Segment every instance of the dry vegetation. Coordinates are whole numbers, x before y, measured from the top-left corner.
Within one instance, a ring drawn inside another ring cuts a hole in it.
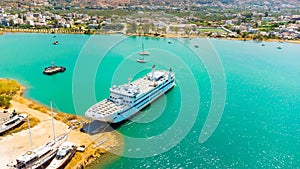
[[[5,79],[0,79],[0,107],[4,108],[6,109],[10,107],[10,101],[15,94],[20,90],[20,85],[16,82],[18,81]]]
[[[106,150],[100,148],[96,149],[92,148],[92,146],[88,147],[87,147],[84,152],[77,152],[75,155],[66,167],[66,169],[75,169],[73,168],[79,169],[83,168],[97,159],[102,155],[107,153]]]

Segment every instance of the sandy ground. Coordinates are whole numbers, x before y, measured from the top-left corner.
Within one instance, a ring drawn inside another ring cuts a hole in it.
[[[7,164],[14,160],[25,152],[31,149],[29,131],[28,129],[6,136],[0,136],[0,169],[8,168]],[[24,112],[38,118],[41,122],[37,125],[31,129],[33,147],[37,148],[42,145],[43,145],[53,138],[52,120],[51,116],[48,115],[39,111],[28,108],[26,105],[12,100],[11,103],[13,105],[9,110],[7,114],[11,113],[14,108],[18,112]],[[77,146],[84,145],[88,147],[104,139],[108,139],[105,143],[101,144],[101,148],[108,150],[113,147],[119,144],[118,140],[115,138],[115,134],[108,132],[96,135],[91,136],[81,132],[77,129],[78,130],[73,130],[69,133],[68,140],[76,144]],[[68,128],[68,126],[62,122],[55,120],[54,121],[55,132],[56,136],[60,135],[66,132]],[[90,154],[85,154],[86,158]],[[80,163],[87,160],[83,159]],[[3,110],[0,110],[2,115]]]
[[[27,150],[31,149],[29,133],[28,129],[5,137],[1,137],[0,144],[0,154],[2,154],[0,157],[0,169],[8,168],[6,165],[15,159],[23,154]],[[14,101],[11,101],[13,107],[9,109],[14,109],[18,112],[25,112],[32,115],[42,121],[36,126],[31,129],[33,147],[36,148],[48,142],[53,137],[52,122],[51,117],[45,114],[29,108],[26,106]],[[67,130],[68,126],[61,122],[55,120],[54,123],[56,136],[63,134]]]

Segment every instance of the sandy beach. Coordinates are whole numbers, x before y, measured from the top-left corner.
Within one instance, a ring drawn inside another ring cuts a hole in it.
[[[72,121],[77,121],[78,127],[75,126],[73,130],[69,133],[67,141],[73,142],[78,146],[85,145],[86,147],[85,152],[77,152],[75,156],[67,166],[66,168],[81,168],[91,163],[111,149],[121,147],[122,141],[120,134],[115,131],[102,133],[91,136],[85,133],[80,132],[79,129],[81,128],[80,121],[88,121],[81,117],[76,116],[76,120]],[[32,138],[33,148],[37,148],[42,145],[50,141],[53,137],[52,120],[50,111],[46,108],[28,99],[22,97],[21,94],[23,93],[24,87],[22,87],[20,93],[13,97],[13,100],[10,100],[11,106],[5,116],[9,115],[14,109],[19,113],[25,113],[40,120],[40,122],[35,126],[31,128],[31,132]],[[26,152],[27,150],[31,150],[30,138],[28,129],[24,129],[20,131],[8,135],[0,136],[0,153],[2,154],[0,157],[0,168],[3,169],[10,168],[6,165]],[[58,136],[65,133],[69,127],[63,120],[54,120],[55,135]],[[55,116],[64,117],[64,114],[66,117],[75,116],[61,113],[56,113]],[[97,143],[103,139],[107,140],[102,144],[97,146]],[[0,109],[0,113],[3,118],[3,110],[5,109]],[[22,125],[27,124],[27,121],[22,124]],[[46,114],[44,110],[48,110]]]

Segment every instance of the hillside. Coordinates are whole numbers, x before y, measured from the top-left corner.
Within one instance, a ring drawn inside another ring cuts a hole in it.
[[[1,2],[6,4],[10,3],[26,5],[38,5],[45,4],[49,3],[50,5],[57,6],[65,5],[85,7],[102,6],[107,6],[130,5],[153,5],[172,6],[176,7],[177,6],[183,6],[188,4],[193,5],[212,5],[210,4],[219,5],[234,5],[238,6],[245,5],[252,5],[250,6],[257,5],[259,6],[268,5],[269,7],[274,6],[278,6],[295,7],[295,8],[300,6],[300,0],[245,0],[241,1],[237,0],[183,0],[185,1],[179,0],[6,0]]]

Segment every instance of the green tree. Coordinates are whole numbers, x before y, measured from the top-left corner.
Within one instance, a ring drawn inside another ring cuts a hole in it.
[[[166,27],[162,27],[161,30],[162,33],[165,34],[167,33],[166,29],[168,29]]]
[[[249,36],[248,32],[242,32],[242,38],[246,38],[249,37],[248,34]]]
[[[148,34],[150,31],[150,29],[151,25],[149,24],[144,24],[143,23],[142,28],[144,34]]]
[[[137,25],[136,23],[129,23],[127,26],[127,33],[135,33],[133,34],[137,33],[137,28],[138,30]]]
[[[189,37],[192,30],[192,27],[190,26],[185,26],[184,29],[185,32],[188,36]]]
[[[156,26],[152,25],[151,27],[151,31],[152,30],[156,33],[158,33],[158,28]]]
[[[267,11],[265,13],[265,17],[269,17],[267,16],[269,15]]]
[[[10,19],[9,22],[9,26],[14,26],[14,22],[13,19]]]
[[[179,27],[175,27],[175,34],[178,34],[179,31]]]

